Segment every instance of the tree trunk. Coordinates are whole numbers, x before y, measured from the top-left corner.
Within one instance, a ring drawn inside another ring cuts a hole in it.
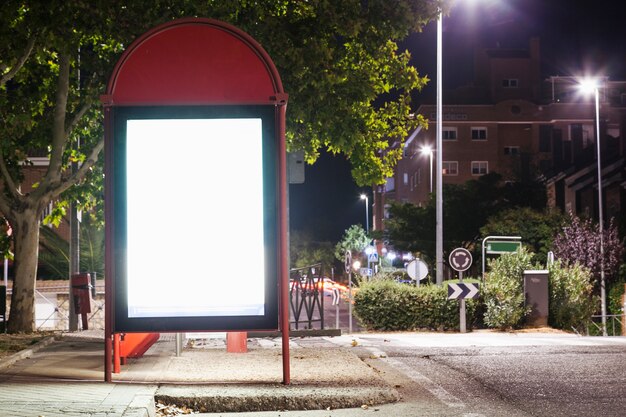
[[[39,240],[39,215],[37,210],[28,208],[16,216],[16,220],[13,226],[15,248],[14,261],[14,271],[15,275],[11,299],[10,315],[8,325],[8,333],[26,332],[35,332],[35,286],[37,271]]]

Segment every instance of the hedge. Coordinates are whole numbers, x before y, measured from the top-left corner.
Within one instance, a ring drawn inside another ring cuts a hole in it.
[[[370,330],[384,331],[428,329],[433,330],[459,330],[459,303],[455,300],[447,300],[447,286],[423,285],[419,287],[395,282],[391,280],[373,280],[369,282],[362,282],[354,298],[354,313],[364,327]],[[473,323],[477,304],[472,300],[466,300],[466,317],[468,323]]]

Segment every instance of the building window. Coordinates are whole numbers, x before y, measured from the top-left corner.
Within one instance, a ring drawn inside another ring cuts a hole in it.
[[[471,164],[471,169],[472,175],[484,175],[488,173],[488,161],[472,161]]]
[[[457,140],[457,128],[455,127],[443,127],[442,130],[442,140]]]
[[[385,190],[386,192],[390,192],[395,190],[395,178],[393,177],[388,177],[385,184]]]
[[[404,173],[403,176],[403,181],[404,185],[407,185],[408,183],[408,177],[409,177],[408,173]]]
[[[502,86],[505,88],[518,88],[518,79],[503,79],[502,82]]]
[[[471,130],[471,139],[474,140],[486,140],[487,138],[487,128],[485,127],[472,127]]]
[[[551,152],[552,147],[551,147],[553,128],[551,125],[539,125],[539,152]]]
[[[453,176],[458,175],[458,161],[442,161],[442,174],[444,175]]]
[[[582,130],[583,148],[585,148],[594,144],[595,143],[594,138],[594,129],[593,125],[582,125]]]
[[[513,156],[521,154],[520,153],[520,147],[518,146],[505,146],[504,149],[504,155],[509,155]]]

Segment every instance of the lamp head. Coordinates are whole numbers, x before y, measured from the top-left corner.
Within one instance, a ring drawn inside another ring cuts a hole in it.
[[[426,145],[420,148],[420,153],[423,155],[428,155],[432,154],[433,150],[431,146],[430,145]]]
[[[585,93],[590,94],[594,93],[599,87],[599,83],[597,79],[593,78],[585,78],[581,80],[579,85],[580,87],[581,92]]]

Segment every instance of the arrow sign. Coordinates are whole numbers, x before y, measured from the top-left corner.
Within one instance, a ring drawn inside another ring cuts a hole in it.
[[[448,299],[466,299],[470,298],[473,299],[478,297],[479,289],[479,284],[475,283],[448,283]]]
[[[332,291],[331,296],[332,294],[332,305],[336,306],[337,305],[339,304],[339,291],[337,288],[333,288]]]
[[[471,266],[472,262],[472,258],[471,254],[467,249],[463,248],[456,248],[450,253],[449,258],[449,263],[453,269],[459,272],[466,271]]]

